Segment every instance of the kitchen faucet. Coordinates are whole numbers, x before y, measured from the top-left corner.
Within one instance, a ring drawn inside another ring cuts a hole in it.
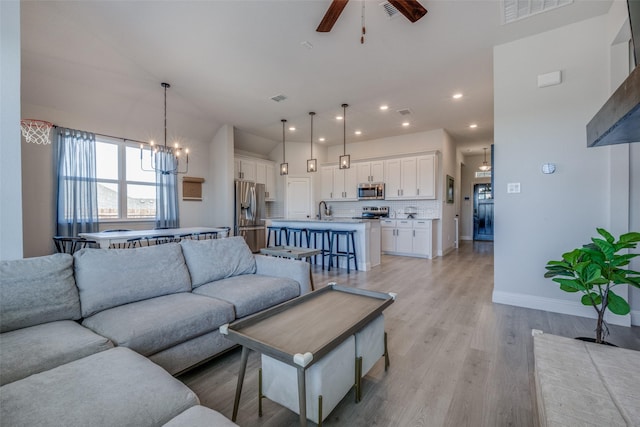
[[[321,207],[323,203],[325,207],[325,211],[327,208],[327,206],[325,201],[320,201],[318,207],[318,219],[321,220],[322,218],[322,212]]]

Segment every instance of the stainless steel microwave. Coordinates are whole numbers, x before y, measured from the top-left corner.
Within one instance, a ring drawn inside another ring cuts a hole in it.
[[[362,183],[358,185],[358,200],[385,200],[385,183]]]

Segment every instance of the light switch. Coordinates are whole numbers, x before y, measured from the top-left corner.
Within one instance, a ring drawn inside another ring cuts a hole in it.
[[[520,193],[520,183],[508,183],[507,186],[507,193]]]

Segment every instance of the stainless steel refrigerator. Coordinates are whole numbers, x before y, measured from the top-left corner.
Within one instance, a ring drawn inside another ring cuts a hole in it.
[[[246,181],[235,180],[235,208],[234,231],[236,236],[243,236],[252,252],[259,252],[260,249],[265,247],[265,226],[264,222],[265,204],[265,185]]]

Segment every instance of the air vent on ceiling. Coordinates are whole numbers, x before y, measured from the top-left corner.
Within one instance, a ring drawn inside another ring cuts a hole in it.
[[[274,96],[270,98],[272,100],[276,102],[280,102],[285,100],[288,98],[284,95],[280,94],[275,96]]]
[[[387,1],[380,3],[380,5],[384,10],[388,16],[389,18],[393,18],[399,11],[392,5]]]
[[[411,112],[408,108],[404,108],[406,109],[397,110],[398,113],[403,116],[410,115],[411,113]]]
[[[573,3],[573,0],[502,0],[501,4],[503,24],[505,24],[527,18],[534,15],[562,7]]]

